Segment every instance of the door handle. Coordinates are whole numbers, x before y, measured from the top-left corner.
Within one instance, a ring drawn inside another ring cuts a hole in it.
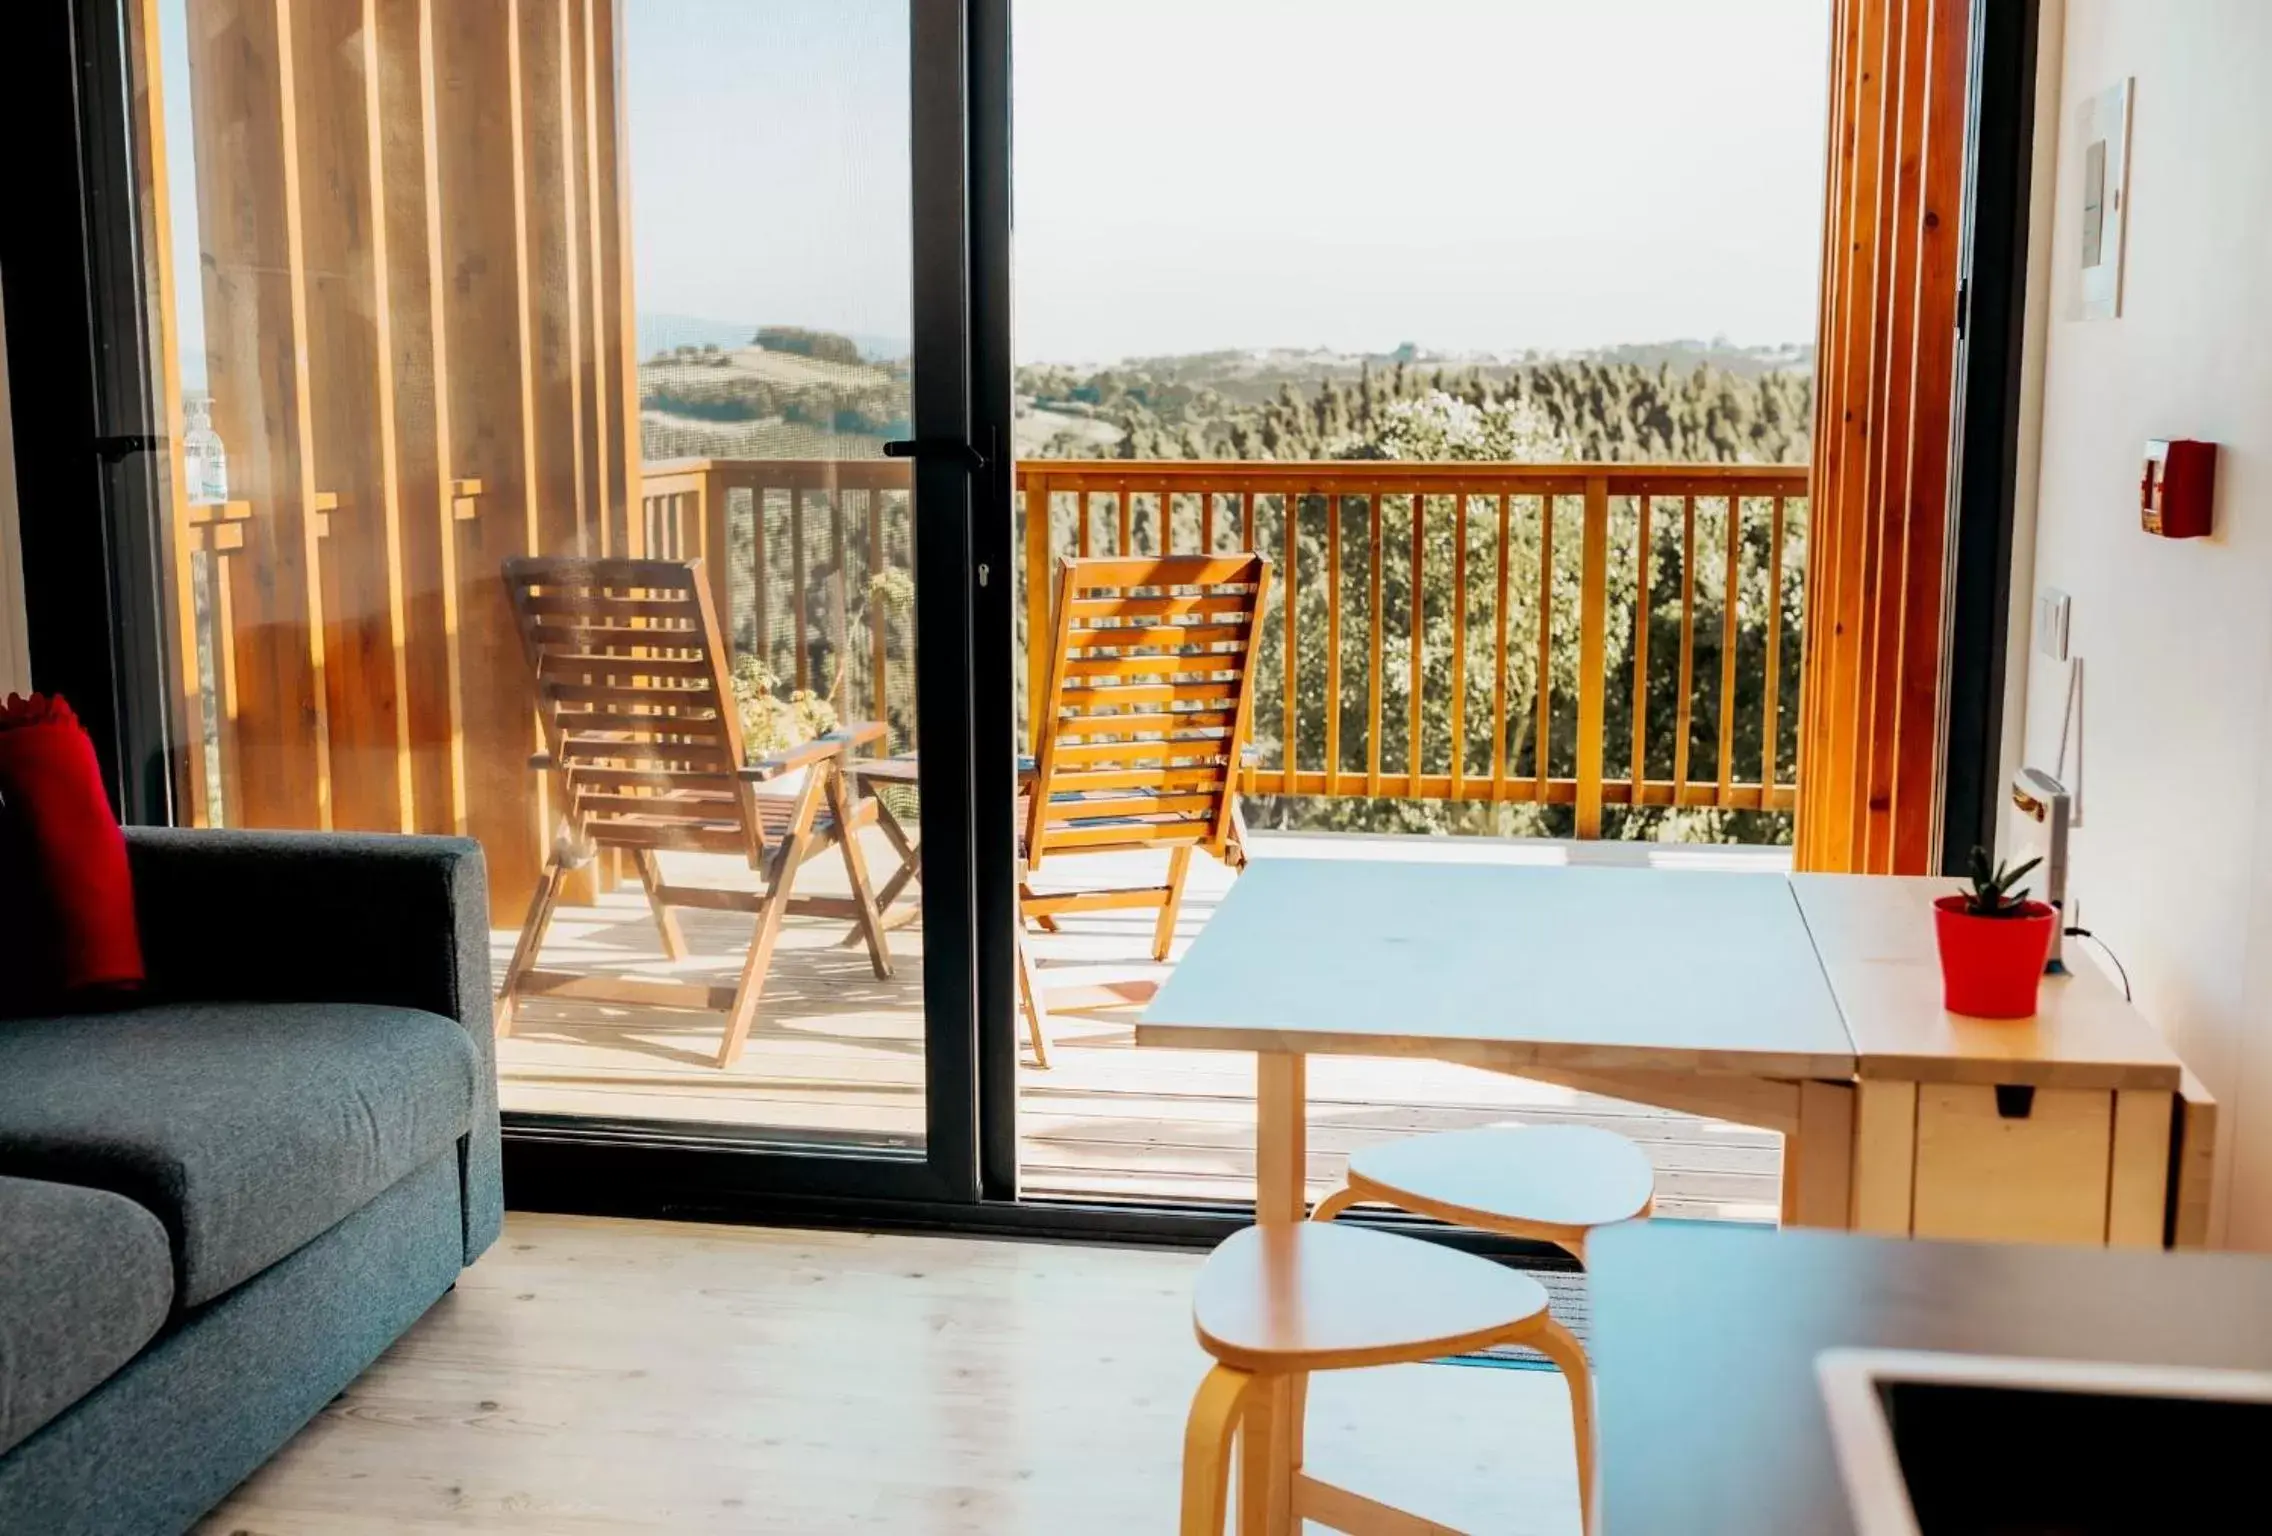
[[[963,439],[938,437],[919,437],[914,439],[886,441],[882,446],[884,455],[890,458],[935,459],[948,461],[974,473],[986,469],[987,459],[974,445]]]

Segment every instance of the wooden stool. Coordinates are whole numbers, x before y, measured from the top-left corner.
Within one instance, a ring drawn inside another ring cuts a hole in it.
[[[1297,1531],[1305,1518],[1345,1531],[1435,1531],[1441,1528],[1302,1472],[1302,1421],[1308,1372],[1424,1361],[1507,1343],[1525,1343],[1557,1363],[1571,1395],[1581,1501],[1591,1516],[1591,1388],[1588,1367],[1575,1338],[1549,1314],[1545,1289],[1526,1274],[1438,1245],[1360,1228],[1307,1222],[1241,1230],[1211,1254],[1197,1284],[1193,1316],[1200,1344],[1217,1360],[1195,1394],[1185,1435],[1181,1529],[1183,1536],[1221,1536],[1227,1511],[1229,1457],[1234,1435],[1241,1441],[1240,1533]]]
[[[1312,1220],[1329,1221],[1354,1204],[1374,1201],[1462,1226],[1554,1242],[1582,1260],[1587,1233],[1596,1228],[1649,1215],[1653,1204],[1653,1169],[1638,1147],[1622,1136],[1584,1125],[1481,1129],[1414,1136],[1364,1148],[1350,1157],[1346,1186],[1318,1203]]]

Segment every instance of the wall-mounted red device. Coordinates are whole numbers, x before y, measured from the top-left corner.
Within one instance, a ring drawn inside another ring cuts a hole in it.
[[[2207,537],[2212,531],[2216,443],[2192,440],[2154,440],[2147,443],[2141,485],[2141,522],[2145,532],[2170,538]]]

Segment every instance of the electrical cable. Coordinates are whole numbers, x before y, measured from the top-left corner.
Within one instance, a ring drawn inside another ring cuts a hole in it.
[[[2116,969],[2120,978],[2126,1002],[2133,1000],[2130,980],[2122,963],[2111,948],[2090,930],[2079,926],[2064,928],[2065,936],[2088,939],[2094,942]]]

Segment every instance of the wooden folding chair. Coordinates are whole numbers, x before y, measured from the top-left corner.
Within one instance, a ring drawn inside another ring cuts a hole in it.
[[[732,1065],[749,1034],[783,918],[791,913],[847,919],[864,936],[878,979],[891,977],[891,956],[856,832],[876,819],[872,802],[856,808],[841,768],[852,749],[883,739],[885,726],[863,722],[749,764],[713,602],[699,561],[519,558],[502,567],[535,685],[545,749],[531,763],[551,776],[561,820],[498,999],[498,1031],[510,1034],[518,1001],[533,994],[720,1011],[728,1016],[717,1065]],[[736,985],[723,987],[541,970],[535,966],[564,875],[606,848],[626,850],[639,875],[668,959],[687,953],[674,907],[751,912],[758,924]],[[663,849],[741,855],[764,883],[757,891],[666,884],[656,855]],[[853,892],[851,899],[795,895],[797,869],[832,846],[839,852]],[[755,787],[803,770],[794,793],[759,794]]]
[[[1019,806],[1021,917],[1048,929],[1062,913],[1157,907],[1152,958],[1166,960],[1193,852],[1200,849],[1237,864],[1237,782],[1252,709],[1253,664],[1271,567],[1258,554],[1066,559],[1059,563],[1047,686],[1036,704],[1041,724],[1037,753]],[[1158,886],[1037,892],[1028,878],[1050,858],[1165,850],[1167,878]],[[1021,922],[1018,937],[1020,995],[1037,1061],[1047,1067],[1046,997]],[[1060,992],[1058,1006],[1115,1006],[1142,1001],[1156,988],[1139,984]]]

